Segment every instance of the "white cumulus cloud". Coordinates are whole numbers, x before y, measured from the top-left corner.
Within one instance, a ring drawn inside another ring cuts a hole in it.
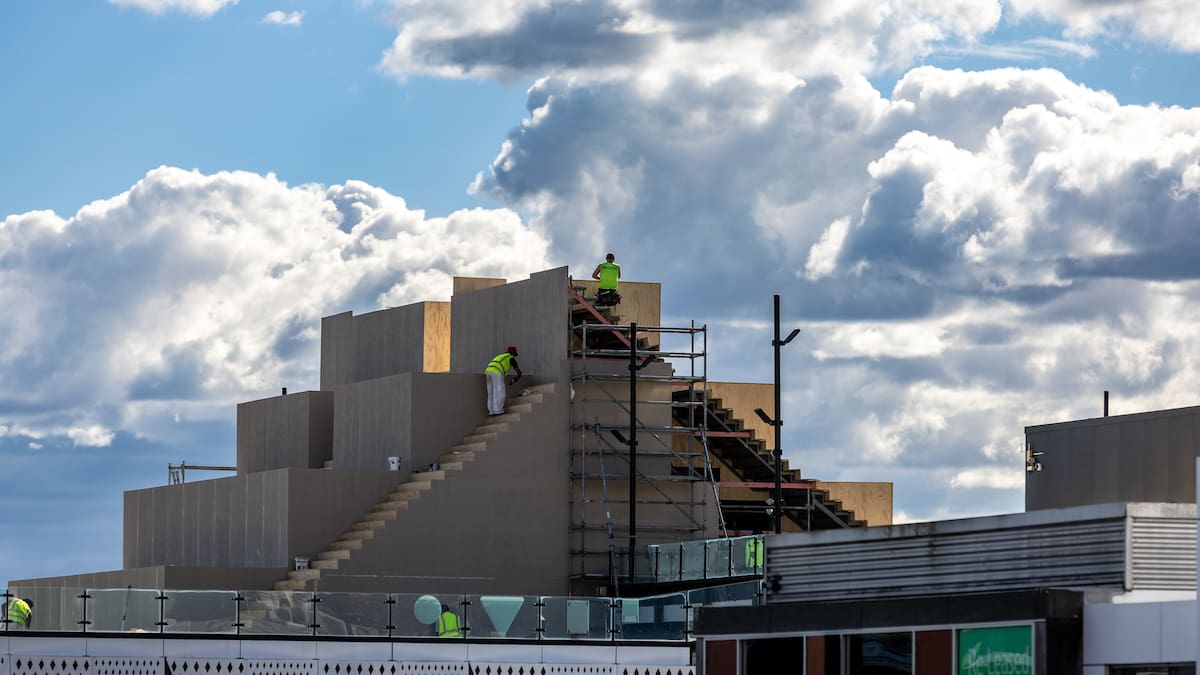
[[[1020,509],[1019,485],[1013,478],[988,478],[996,490],[987,506],[965,502],[966,491],[954,490],[984,469],[1019,476],[1022,426],[1090,415],[1100,390],[1111,389],[1127,411],[1195,404],[1200,347],[1199,201],[1194,194],[1200,151],[1200,110],[1127,105],[1047,69],[968,72],[923,67],[910,70],[885,97],[858,75],[833,75],[769,79],[756,70],[711,79],[687,71],[665,75],[649,87],[643,78],[546,77],[529,91],[530,116],[509,137],[475,187],[525,213],[565,259],[590,262],[602,248],[615,249],[629,277],[664,281],[664,307],[677,317],[733,322],[765,317],[770,309],[752,301],[768,288],[783,294],[789,323],[806,329],[788,352],[787,397],[797,402],[787,427],[789,456],[817,479],[878,479],[923,469],[916,494],[897,493],[910,515]],[[725,350],[711,367],[715,377],[769,379],[753,349],[770,341],[763,329],[713,341]]]
[[[176,11],[200,17],[209,17],[228,6],[236,5],[239,0],[107,0],[111,3],[123,8],[130,8],[142,10],[152,14],[159,15],[172,11]]]
[[[262,23],[289,26],[301,26],[305,15],[305,11],[299,11],[285,12],[281,10],[274,10],[265,15],[262,20]]]
[[[1068,37],[1102,35],[1119,38],[1130,34],[1141,39],[1165,43],[1173,48],[1189,51],[1200,51],[1200,36],[1194,28],[1200,24],[1200,6],[1190,0],[1106,0],[1102,3],[1091,0],[1007,0],[1018,16],[1033,15],[1052,22],[1065,24]]]
[[[453,275],[517,278],[550,266],[545,239],[530,231],[511,210],[470,209],[433,219],[408,208],[402,199],[365,183],[289,186],[272,176],[233,171],[210,175],[161,166],[120,195],[89,204],[67,219],[46,211],[10,215],[0,221],[0,304],[22,309],[0,317],[0,408],[10,432],[28,436],[63,435],[79,445],[105,446],[117,431],[154,436],[171,419],[228,419],[233,403],[289,383],[296,389],[315,386],[320,317],[348,309],[362,310],[449,297]]]

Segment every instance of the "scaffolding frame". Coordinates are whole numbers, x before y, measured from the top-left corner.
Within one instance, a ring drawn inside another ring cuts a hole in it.
[[[647,535],[655,544],[703,538],[709,530],[709,492],[724,531],[717,486],[714,480],[707,438],[707,326],[680,327],[584,322],[572,325],[569,348],[572,395],[570,479],[571,509],[568,572],[573,594],[587,583],[605,582],[611,589],[632,576],[633,556],[617,552],[616,534],[630,532],[629,523],[614,522],[611,506],[624,504],[635,511],[639,507],[673,511],[678,522],[673,526],[637,523],[635,533]],[[628,442],[618,435],[632,426],[647,443],[637,442],[635,459],[652,458],[671,468],[667,474],[637,470],[638,482],[655,494],[630,500],[611,497],[608,480],[630,479]],[[628,382],[635,376],[639,384],[667,385],[689,390],[688,402],[639,395],[636,400],[619,397],[606,384]],[[633,364],[626,373],[612,373],[614,365],[630,358],[632,352],[650,362],[667,364],[670,374],[636,374]],[[632,409],[659,411],[663,406],[688,409],[687,423],[679,426],[672,409],[666,416],[667,424],[647,424],[640,413],[630,421]],[[627,347],[591,347],[593,336],[616,334]],[[687,350],[662,350],[663,337],[687,336]],[[574,298],[601,321],[607,320],[579,294]],[[603,506],[603,523],[588,513],[594,503]],[[638,348],[640,337],[657,336],[652,348]],[[686,498],[668,486],[687,482]],[[683,448],[676,448],[675,437],[687,438]],[[685,362],[686,374],[677,373],[680,360]],[[609,414],[602,422],[597,407]],[[595,563],[602,556],[607,556],[607,565]],[[605,546],[600,546],[598,535],[606,536]]]

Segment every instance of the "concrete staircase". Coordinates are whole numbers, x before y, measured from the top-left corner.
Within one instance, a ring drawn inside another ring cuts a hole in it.
[[[289,571],[287,578],[274,584],[274,590],[317,591],[322,571],[337,570],[342,562],[349,560],[390,523],[396,520],[417,500],[434,489],[439,482],[446,480],[470,465],[479,454],[487,451],[489,443],[506,432],[543,401],[544,394],[553,392],[555,384],[548,383],[524,388],[521,395],[507,399],[504,414],[487,418],[438,460],[440,467],[437,471],[414,472],[410,480],[394,489],[310,562],[309,569]]]

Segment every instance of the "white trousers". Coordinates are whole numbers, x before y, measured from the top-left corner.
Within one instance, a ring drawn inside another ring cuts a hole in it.
[[[489,414],[493,415],[502,414],[504,411],[504,406],[507,394],[504,376],[493,372],[485,372],[487,383],[487,392],[488,408]]]

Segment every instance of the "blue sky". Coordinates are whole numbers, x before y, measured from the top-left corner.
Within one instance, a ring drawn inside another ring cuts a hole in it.
[[[770,295],[782,293],[786,322],[804,330],[785,354],[785,453],[809,478],[894,481],[898,519],[919,520],[1021,510],[1022,426],[1096,415],[1106,388],[1116,413],[1195,404],[1200,384],[1200,287],[1192,261],[1200,249],[1200,8],[1185,0],[1165,1],[1157,15],[1133,0],[859,0],[831,5],[796,1],[509,0],[472,4],[444,1],[77,0],[68,4],[15,0],[0,4],[0,145],[6,170],[0,185],[0,338],[0,472],[10,478],[0,539],[23,542],[20,551],[0,552],[0,577],[12,579],[120,568],[121,491],[165,484],[167,463],[233,464],[235,403],[317,386],[319,317],[448,296],[452,275],[519,277],[555,265],[590,270],[604,250],[615,250],[630,279],[662,281],[667,320],[710,325],[713,379],[765,382],[771,378]]]
[[[474,174],[495,156],[497,141],[524,112],[524,87],[487,81],[449,82],[418,76],[402,86],[373,68],[394,31],[379,20],[383,6],[355,7],[354,3],[313,3],[300,27],[263,25],[266,9],[257,3],[234,6],[202,20],[176,11],[157,16],[100,2],[77,2],[69,12],[52,3],[18,1],[0,7],[0,56],[5,64],[4,82],[14,104],[0,110],[5,145],[23,164],[0,188],[0,202],[7,214],[48,207],[67,215],[90,201],[122,192],[153,168],[163,164],[210,172],[237,169],[275,174],[290,183],[334,183],[357,177],[404,196],[413,206],[441,214],[478,202],[465,193]]]

